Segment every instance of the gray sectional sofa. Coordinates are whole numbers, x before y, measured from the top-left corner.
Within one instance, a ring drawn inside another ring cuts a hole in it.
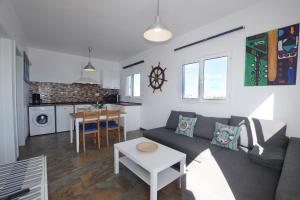
[[[167,122],[165,127],[162,127],[144,131],[144,136],[150,139],[185,153],[187,154],[187,168],[189,172],[186,183],[193,182],[194,192],[197,192],[197,199],[225,199],[248,200],[300,200],[300,139],[293,138],[289,139],[285,136],[286,126],[277,127],[275,132],[270,131],[263,126],[261,120],[235,116],[231,116],[231,118],[223,118],[207,117],[191,112],[172,111]],[[210,144],[212,138],[216,122],[236,126],[241,126],[243,128],[239,142],[239,151],[233,151]],[[197,117],[197,121],[194,130],[194,137],[192,138],[181,135],[175,134],[179,115],[193,117]],[[263,154],[257,154],[258,148],[263,148]]]

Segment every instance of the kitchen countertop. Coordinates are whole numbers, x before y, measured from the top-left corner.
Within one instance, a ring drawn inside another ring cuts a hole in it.
[[[37,105],[35,104],[31,104],[33,103],[28,104],[28,107],[36,107],[47,106],[51,106],[68,105],[72,105],[89,104],[95,104],[95,102],[59,102],[55,103],[42,103]],[[110,104],[124,106],[139,106],[143,105],[141,103],[129,102],[120,102],[118,103],[103,103],[106,104]]]

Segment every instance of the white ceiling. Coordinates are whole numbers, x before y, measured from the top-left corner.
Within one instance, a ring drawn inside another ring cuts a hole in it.
[[[144,30],[153,23],[156,7],[156,0],[54,0],[12,0],[18,17],[23,27],[26,37],[28,46],[74,54],[78,55],[87,56],[87,47],[90,46],[94,47],[94,57],[111,60],[119,60],[127,58],[156,45],[146,41],[143,37]],[[224,16],[256,3],[261,0],[161,0],[161,19],[172,31],[175,37],[218,19]]]

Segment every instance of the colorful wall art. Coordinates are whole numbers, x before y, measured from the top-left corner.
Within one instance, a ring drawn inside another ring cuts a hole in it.
[[[255,86],[278,85],[296,85],[297,65],[298,52],[299,38],[299,24],[295,24],[290,26],[274,30],[249,37],[247,37],[246,42],[246,59],[245,82],[245,86]]]

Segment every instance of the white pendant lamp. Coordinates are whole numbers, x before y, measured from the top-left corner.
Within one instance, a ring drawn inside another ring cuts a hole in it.
[[[165,26],[161,23],[159,16],[159,0],[157,2],[157,15],[156,15],[154,23],[144,32],[144,38],[152,42],[162,42],[167,41],[172,38],[172,34],[170,30]]]
[[[82,69],[85,71],[91,72],[95,72],[96,70],[96,69],[91,63],[91,53],[93,49],[91,48],[93,47],[90,47],[88,48],[89,52],[89,59],[88,64]]]

